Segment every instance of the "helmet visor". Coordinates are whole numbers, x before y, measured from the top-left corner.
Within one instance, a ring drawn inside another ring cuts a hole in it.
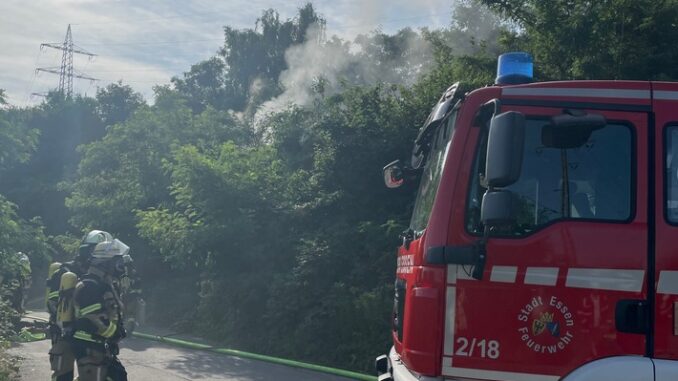
[[[123,256],[128,254],[130,249],[128,246],[118,239],[114,239],[113,241],[104,242],[97,244],[92,255],[96,258],[110,258],[116,256]]]

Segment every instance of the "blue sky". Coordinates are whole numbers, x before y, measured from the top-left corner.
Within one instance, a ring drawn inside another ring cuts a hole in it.
[[[57,85],[59,76],[45,73],[35,74],[35,67],[55,67],[60,65],[62,52],[52,49],[39,49],[42,42],[59,43],[63,41],[68,23],[72,24],[74,43],[98,56],[92,60],[79,56],[74,57],[76,70],[101,80],[94,82],[76,79],[74,87],[77,93],[94,95],[97,88],[119,80],[130,85],[152,102],[152,85],[169,83],[170,78],[188,70],[191,65],[214,55],[222,44],[224,24],[239,28],[252,28],[263,10],[270,8],[278,10],[283,19],[291,18],[306,1],[256,0],[147,0],[143,1],[121,0],[1,0],[0,5],[0,28],[3,37],[0,43],[0,88],[5,89],[11,104],[21,106],[38,103],[40,98],[29,95],[34,92],[43,93]],[[392,32],[406,26],[417,28],[427,26],[432,28],[443,27],[449,23],[453,0],[318,0],[313,2],[317,12],[327,19],[327,34],[350,40],[359,33],[365,33],[379,28],[386,32]]]

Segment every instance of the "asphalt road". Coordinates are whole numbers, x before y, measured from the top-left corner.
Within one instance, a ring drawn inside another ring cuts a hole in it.
[[[200,351],[178,348],[155,342],[135,338],[125,339],[124,346],[121,350],[120,357],[128,372],[129,380],[162,380],[169,381],[200,380],[265,381],[269,380],[284,381],[314,380],[321,381],[345,381],[349,379],[302,369]],[[47,340],[37,342],[16,344],[9,352],[23,358],[20,371],[22,381],[50,380],[50,372],[47,354],[50,345]]]
[[[172,381],[197,380],[260,381],[299,381],[303,380],[324,381],[346,381],[350,379],[313,371],[207,352],[176,347],[161,343],[137,338],[127,338],[121,344],[120,360],[126,367],[129,380],[157,380]],[[48,339],[36,342],[15,344],[8,352],[22,358],[20,373],[22,381],[31,381],[50,380],[50,369],[47,355],[50,345]]]

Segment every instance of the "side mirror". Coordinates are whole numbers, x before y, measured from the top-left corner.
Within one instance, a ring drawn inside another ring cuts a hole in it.
[[[520,176],[522,163],[525,132],[525,118],[523,114],[515,111],[510,111],[495,116],[491,119],[487,147],[485,179],[489,187],[506,187],[516,182]]]
[[[606,119],[603,115],[597,114],[589,114],[567,110],[563,114],[552,117],[549,124],[543,127],[541,139],[544,146],[551,148],[568,149],[580,147],[588,141],[593,131],[603,128],[607,123]]]
[[[404,173],[399,160],[396,160],[386,165],[383,169],[383,173],[385,185],[389,188],[397,188],[401,186],[404,182]]]
[[[515,196],[511,191],[505,190],[495,190],[493,191],[487,191],[483,196],[481,210],[481,220],[484,225],[490,227],[510,225],[516,221],[516,201]]]

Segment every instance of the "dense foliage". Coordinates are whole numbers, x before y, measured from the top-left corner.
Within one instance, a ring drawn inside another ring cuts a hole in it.
[[[414,31],[407,28],[391,35],[378,31],[347,41],[326,35],[325,22],[311,5],[303,6],[294,19],[282,20],[274,9],[265,11],[252,29],[240,30],[226,26],[224,44],[212,58],[196,64],[166,87],[157,87],[152,105],[128,86],[118,82],[99,90],[95,98],[66,98],[55,92],[37,107],[18,109],[6,104],[0,91],[0,219],[0,268],[13,272],[4,258],[21,249],[37,264],[49,257],[63,258],[74,251],[75,238],[90,227],[108,230],[129,244],[142,273],[154,324],[178,324],[232,347],[359,370],[369,371],[372,358],[388,348],[397,237],[407,224],[414,197],[414,187],[388,191],[382,184],[381,167],[393,159],[406,157],[419,128],[443,90],[458,80],[468,89],[493,83],[496,56],[504,50],[521,49],[534,53],[540,79],[602,78],[675,79],[678,49],[672,45],[678,1],[584,1],[480,0],[457,3],[447,29]]]

